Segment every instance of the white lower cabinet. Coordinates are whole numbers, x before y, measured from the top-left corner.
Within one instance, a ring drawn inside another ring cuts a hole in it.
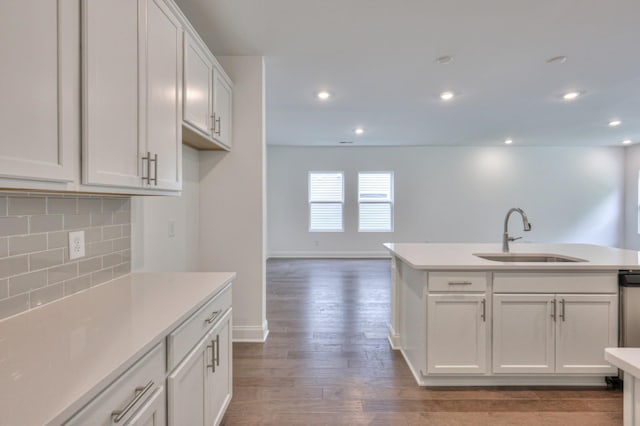
[[[168,424],[178,426],[186,425],[195,426],[210,426],[220,424],[232,395],[232,355],[231,326],[232,320],[231,295],[231,287],[229,286],[184,322],[168,336],[168,366],[169,374],[167,380]]]
[[[605,373],[617,374],[617,369],[606,362],[604,358],[604,348],[617,346],[618,338],[617,334],[618,310],[617,296],[610,294],[558,294],[556,297],[559,308],[556,332],[556,373]]]
[[[427,373],[452,373],[481,374],[487,372],[487,344],[488,340],[487,313],[487,302],[485,294],[429,294],[427,298]]]
[[[168,377],[168,424],[177,426],[184,425],[219,425],[231,398],[232,369],[231,362],[232,356],[230,334],[231,310],[229,310],[184,359]]]
[[[160,343],[135,364],[118,379],[104,390],[94,399],[64,424],[70,426],[82,426],[87,425],[102,426],[122,424],[127,425],[164,425],[166,421],[166,407],[164,385],[166,352],[164,343]]]
[[[538,294],[495,294],[493,298],[493,373],[553,373],[555,369],[554,331],[555,325],[553,318],[554,301],[554,295]]]
[[[618,371],[604,361],[604,348],[617,346],[617,295],[613,294],[494,294],[493,299],[493,373],[560,373],[601,374],[614,373]]]

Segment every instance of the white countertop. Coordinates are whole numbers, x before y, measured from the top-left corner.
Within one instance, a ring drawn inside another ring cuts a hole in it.
[[[640,269],[640,252],[629,250],[586,244],[548,244],[510,243],[510,253],[531,253],[558,254],[587,260],[584,262],[560,262],[548,263],[491,261],[472,255],[476,253],[501,253],[502,248],[501,244],[445,243],[388,243],[384,246],[394,255],[398,257],[415,269],[436,270],[570,270],[609,270]]]
[[[640,378],[640,348],[605,348],[605,360],[614,366],[630,374],[635,377]]]
[[[127,369],[140,356],[159,342],[167,334],[235,278],[235,273],[133,273],[88,290],[4,320],[0,321],[0,425],[22,426],[27,425],[41,425],[51,421],[58,422],[67,418]]]

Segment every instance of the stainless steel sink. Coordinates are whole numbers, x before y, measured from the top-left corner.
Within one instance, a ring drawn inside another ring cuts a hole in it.
[[[527,262],[531,263],[578,262],[587,262],[586,260],[557,254],[539,253],[481,253],[477,254],[474,254],[474,256],[493,261],[506,262]]]

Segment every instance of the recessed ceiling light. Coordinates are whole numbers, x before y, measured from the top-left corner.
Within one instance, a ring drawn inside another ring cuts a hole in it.
[[[436,62],[439,64],[446,64],[452,62],[453,58],[452,56],[444,55],[446,56],[441,56],[436,59]]]
[[[615,127],[620,125],[621,124],[621,120],[616,119],[614,120],[609,121],[608,125],[611,127]]]
[[[364,129],[360,127],[359,127],[355,129],[354,132],[357,135],[362,135],[364,133]]]
[[[445,91],[440,94],[440,99],[446,101],[448,101],[454,98],[455,94],[453,92],[449,91]]]
[[[509,145],[513,143],[513,140],[511,139],[507,139],[503,142],[508,145]]]
[[[327,91],[320,91],[317,95],[317,97],[321,100],[326,100],[332,95]]]
[[[545,62],[550,63],[559,63],[561,64],[567,61],[567,56],[561,55],[562,56],[557,56],[550,58]]]
[[[627,145],[628,145],[632,143],[632,140],[628,139],[625,140],[624,141],[623,139],[622,144]]]
[[[577,99],[582,94],[581,92],[573,91],[574,92],[569,92],[564,94],[562,97],[563,99],[567,101],[571,101]]]

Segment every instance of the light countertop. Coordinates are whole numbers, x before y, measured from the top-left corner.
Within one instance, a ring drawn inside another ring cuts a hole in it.
[[[415,269],[434,270],[464,270],[485,271],[500,270],[570,270],[574,271],[585,270],[625,270],[640,269],[640,252],[629,250],[586,244],[548,244],[510,243],[510,253],[532,253],[557,254],[586,260],[586,262],[558,262],[548,263],[491,261],[473,255],[476,253],[501,253],[502,248],[501,244],[445,243],[388,243],[384,246],[394,255],[398,257]]]
[[[640,348],[605,348],[605,360],[614,366],[632,375],[632,376],[640,378]]]
[[[88,290],[1,321],[0,328],[0,425],[40,425],[52,421],[56,423],[70,416],[128,368],[142,355],[163,339],[166,335],[228,284],[235,277],[235,273],[133,273]]]

